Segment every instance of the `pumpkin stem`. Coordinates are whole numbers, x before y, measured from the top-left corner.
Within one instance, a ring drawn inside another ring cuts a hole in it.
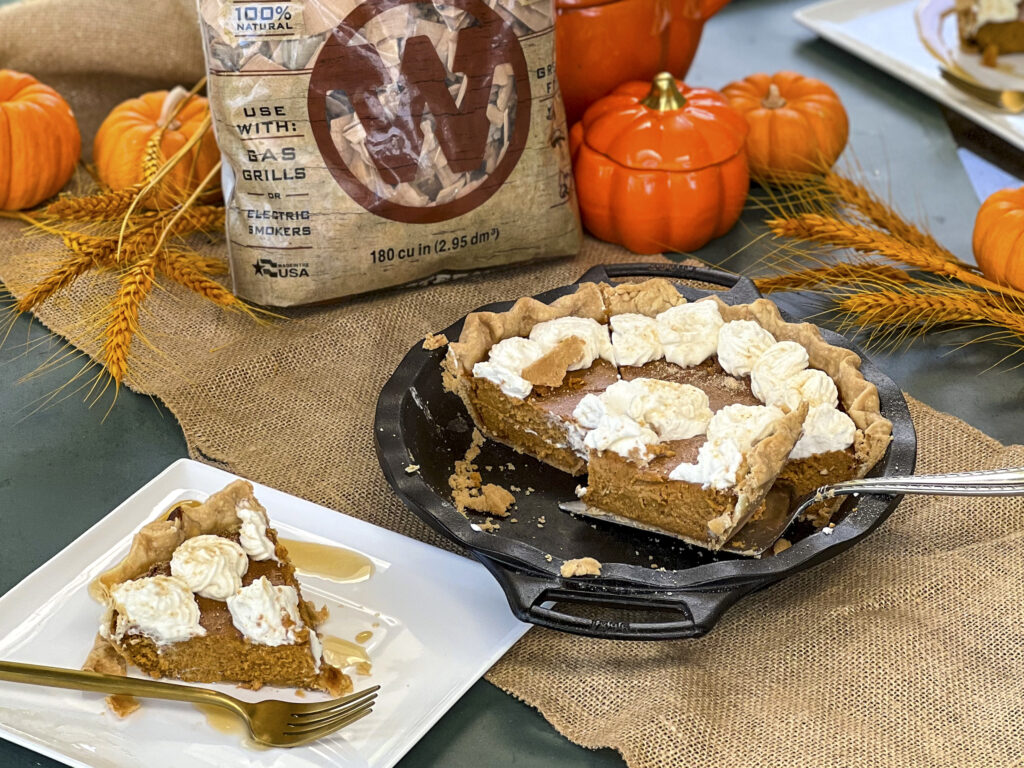
[[[661,72],[654,77],[651,88],[647,95],[640,103],[653,110],[662,112],[681,109],[686,103],[686,99],[678,89],[672,74],[668,72]]]
[[[787,102],[781,95],[778,86],[774,83],[770,83],[768,94],[762,101],[762,107],[769,109],[779,109],[786,106]]]
[[[170,90],[165,98],[161,108],[161,113],[158,120],[158,127],[162,130],[178,130],[180,123],[174,119],[179,111],[179,105],[192,95],[189,91],[180,86],[176,86]]]

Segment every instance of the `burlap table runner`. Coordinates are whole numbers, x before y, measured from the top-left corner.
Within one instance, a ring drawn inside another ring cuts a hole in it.
[[[535,628],[490,671],[488,679],[541,711],[567,737],[587,747],[614,747],[636,768],[683,766],[1019,766],[1024,764],[1024,580],[1024,507],[1020,500],[910,498],[867,543],[832,561],[740,602],[708,637],[693,642],[635,643],[588,640]],[[632,258],[616,248],[589,241],[577,259],[482,275],[439,286],[389,292],[330,307],[293,311],[287,323],[261,325],[226,313],[174,286],[165,286],[147,301],[142,326],[152,348],[136,343],[132,387],[159,397],[179,419],[193,456],[386,527],[439,544],[437,537],[403,509],[380,475],[372,447],[371,425],[377,392],[410,345],[480,304],[535,292],[573,280],[590,264]],[[62,89],[77,111],[87,137],[113,103],[148,88],[199,79],[202,66],[191,2],[136,3],[131,0],[37,0],[0,9],[0,65],[32,71]],[[1004,447],[951,416],[910,401],[919,436],[920,472],[1024,465],[1024,446]],[[94,355],[94,320],[112,295],[111,277],[96,275],[40,310],[40,320]],[[0,280],[17,295],[42,274],[59,250],[52,240],[22,238],[20,225],[0,223]]]

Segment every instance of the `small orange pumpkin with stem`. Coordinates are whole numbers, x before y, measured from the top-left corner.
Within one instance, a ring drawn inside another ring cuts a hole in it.
[[[652,83],[637,81],[625,83],[587,109],[582,120],[574,126],[570,136],[577,193],[584,226],[598,238],[623,245],[638,254],[693,251],[732,228],[742,211],[750,184],[743,146],[748,126],[721,94],[709,89],[689,88],[666,72],[657,75]]]
[[[984,275],[995,282],[1024,291],[1024,187],[1016,189],[1001,190],[991,195],[982,205],[977,215],[973,233],[973,249],[976,260]]]
[[[69,105],[54,89],[41,83],[32,76],[11,70],[0,70],[0,210],[20,210],[34,206],[57,193],[69,181],[80,156],[81,138],[77,122]]]
[[[824,82],[794,72],[784,71],[773,75],[755,74],[726,86],[723,91],[732,106],[744,115],[750,127],[747,143],[747,153],[751,173],[755,178],[769,181],[790,179],[803,174],[820,173],[832,167],[846,146],[849,130],[847,113],[837,94]]]
[[[128,188],[149,181],[159,168],[198,132],[206,130],[206,134],[164,178],[155,194],[149,195],[146,204],[158,208],[173,206],[189,196],[221,158],[212,131],[208,131],[209,113],[207,100],[178,87],[169,91],[150,92],[124,102],[113,109],[101,125],[94,142],[94,159],[99,179],[112,190]]]

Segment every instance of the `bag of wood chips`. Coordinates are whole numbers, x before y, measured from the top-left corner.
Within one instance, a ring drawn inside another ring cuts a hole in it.
[[[198,0],[209,74],[208,87],[217,140],[223,154],[232,275],[236,294],[262,305],[281,306],[307,304],[465,271],[575,253],[581,241],[562,104],[555,76],[552,0]]]

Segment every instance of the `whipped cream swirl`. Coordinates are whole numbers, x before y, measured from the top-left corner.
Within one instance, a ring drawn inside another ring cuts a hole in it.
[[[736,377],[749,375],[754,365],[762,354],[776,341],[773,335],[754,321],[740,320],[725,323],[719,331],[717,352],[719,363],[726,372]]]
[[[671,308],[659,314],[656,319],[659,338],[664,350],[664,358],[669,362],[685,367],[698,365],[717,352],[719,343],[719,333],[724,324],[716,302],[709,300],[702,300],[693,303],[683,304]]]
[[[173,576],[182,580],[191,591],[203,597],[218,600],[225,600],[241,588],[242,578],[249,566],[249,559],[242,547],[230,540],[216,535],[200,535],[185,540],[173,553],[170,563],[171,572]]]
[[[587,394],[572,413],[579,426],[588,429],[583,441],[585,447],[600,451],[610,450],[627,457],[638,452],[641,457],[647,455],[645,446],[666,441],[687,439],[702,434],[712,417],[707,396],[701,389],[688,385],[644,378],[639,378],[629,381],[619,380],[599,395]]]
[[[248,500],[244,499],[236,507],[236,513],[241,523],[239,534],[239,543],[243,551],[254,560],[261,561],[276,559],[274,544],[267,535],[268,520],[265,512],[252,506]]]
[[[802,435],[794,447],[790,455],[790,459],[803,459],[814,455],[844,450],[854,443],[856,431],[855,424],[848,415],[827,404],[822,404],[811,407],[804,422]]]
[[[774,432],[778,423],[784,416],[783,412],[774,406],[752,406],[736,404],[724,407],[712,416],[707,428],[707,441],[700,447],[696,464],[680,464],[670,472],[669,478],[699,484],[704,488],[726,489],[735,486],[737,479],[737,473],[744,456],[751,448]]]
[[[248,639],[257,644],[272,646],[294,644],[298,641],[297,632],[305,628],[298,610],[298,594],[293,586],[275,586],[264,576],[247,586],[242,588],[226,601],[234,626]]]
[[[119,641],[125,633],[139,633],[149,638],[159,646],[188,640],[193,637],[206,635],[206,631],[200,624],[200,611],[192,591],[184,581],[173,576],[158,575],[127,581],[113,586],[110,591],[110,606],[117,614],[113,637]],[[108,632],[106,622],[101,629],[101,633]]]
[[[522,377],[522,372],[554,349],[561,341],[575,336],[584,342],[584,350],[579,360],[569,366],[567,370],[579,370],[588,368],[600,357],[614,363],[615,356],[608,327],[588,318],[564,317],[539,323],[532,328],[529,338],[513,337],[503,340],[492,346],[487,360],[474,364],[473,377],[486,379],[498,386],[505,395],[522,400],[529,395],[533,387],[531,382]]]
[[[1020,0],[977,0],[975,7],[975,19],[972,34],[986,24],[1016,21],[1020,19]]]
[[[655,319],[639,314],[626,313],[610,317],[611,337],[616,365],[624,366],[639,366],[661,358],[664,354],[659,335],[659,327]]]
[[[535,325],[530,332],[529,338],[542,346],[545,355],[570,336],[580,338],[584,343],[583,354],[577,362],[567,368],[571,371],[585,369],[592,366],[595,360],[601,358],[611,363],[615,364],[615,357],[608,327],[599,323],[593,319],[569,316],[542,322]]]
[[[503,393],[510,397],[524,399],[532,390],[532,384],[521,376],[522,371],[544,356],[546,351],[544,346],[537,342],[523,337],[513,337],[499,342],[492,347],[487,361],[476,363],[473,368],[473,375],[478,378],[484,378],[497,385]]]

